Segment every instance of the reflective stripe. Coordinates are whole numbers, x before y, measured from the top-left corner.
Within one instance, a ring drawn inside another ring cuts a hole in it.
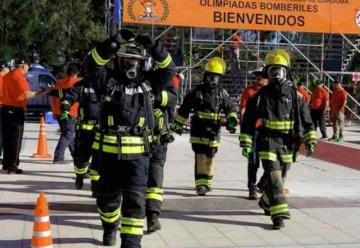
[[[121,144],[141,145],[145,144],[144,143],[144,139],[143,137],[133,136],[122,136],[121,139]],[[103,140],[106,143],[114,144],[118,144],[118,140],[117,136],[104,135]],[[96,133],[95,138],[95,140],[100,141],[101,134],[100,133]]]
[[[161,92],[162,100],[160,105],[164,107],[167,106],[168,102],[168,92],[164,90]]]
[[[69,101],[65,100],[64,99],[61,103],[61,105],[70,105]]]
[[[197,116],[201,119],[216,120],[220,120],[221,116],[220,117],[220,113],[214,113],[197,111]]]
[[[143,126],[145,122],[145,118],[144,117],[140,117],[139,120],[139,125],[138,123],[139,127],[143,127]]]
[[[183,125],[184,124],[186,123],[187,119],[188,118],[185,118],[179,115],[177,115],[175,119],[175,121]]]
[[[163,194],[164,193],[164,189],[162,188],[157,188],[153,187],[155,188],[148,188],[146,192],[149,193],[154,193]]]
[[[289,212],[288,205],[289,204],[281,204],[274,206],[270,207],[270,211],[271,215],[281,214],[282,213],[287,214]]]
[[[94,60],[98,65],[104,65],[110,61],[110,59],[102,59],[100,55],[98,53],[95,47],[91,52],[92,57]]]
[[[100,218],[104,221],[108,223],[113,223],[120,219],[121,213],[120,208],[119,208],[112,212],[102,212],[98,207],[98,211],[100,215]]]
[[[269,205],[270,203],[269,199],[266,194],[265,191],[262,196],[262,200],[266,203],[265,204]]]
[[[82,108],[80,108],[80,116],[82,116],[83,118],[84,114],[84,109]]]
[[[281,154],[280,157],[282,162],[288,164],[294,163],[293,162],[293,155],[292,153],[290,154]]]
[[[265,160],[276,161],[276,157],[277,158],[276,154],[272,152],[260,151],[259,154],[260,159]]]
[[[51,230],[47,231],[35,232],[33,232],[33,236],[36,237],[47,237],[51,236]]]
[[[170,64],[172,60],[172,58],[170,54],[168,54],[166,58],[162,61],[161,62],[157,61],[155,61],[158,67],[161,68],[165,68],[170,65]]]
[[[305,141],[316,140],[317,136],[316,137],[316,132],[314,131],[309,131],[304,134],[304,139]]]
[[[48,222],[50,220],[49,217],[50,216],[44,216],[42,217],[34,217],[34,222]]]
[[[145,153],[145,147],[143,146],[122,146],[121,149],[121,154],[141,154]],[[103,151],[107,153],[118,154],[119,152],[119,147],[115,146],[112,146],[104,144],[103,143],[102,150]],[[99,143],[95,141],[92,146],[93,149],[98,150],[99,150],[100,145]]]
[[[83,92],[86,93],[95,93],[94,89],[92,88],[83,88]]]
[[[120,233],[123,234],[141,235],[143,235],[143,227],[139,228],[140,227],[133,227],[121,226]]]
[[[62,98],[64,96],[63,91],[62,89],[59,89],[58,94],[59,92],[59,97]]]
[[[90,172],[90,180],[93,181],[98,181],[100,178],[100,176],[96,170],[89,169],[91,170],[89,170]]]
[[[146,195],[146,199],[150,199],[157,200],[161,202],[163,202],[163,195],[161,195],[154,193],[147,193]]]
[[[241,133],[239,137],[240,145],[243,147],[251,147],[253,142],[253,137],[250,135],[243,133]]]
[[[108,126],[114,126],[114,117],[111,115],[109,115],[108,118]]]
[[[294,121],[276,121],[263,119],[263,123],[266,128],[274,130],[290,130],[294,128]]]
[[[79,175],[86,174],[88,170],[88,166],[87,166],[83,168],[79,168],[75,166],[74,167],[74,172],[77,174],[81,174]]]
[[[79,129],[86,130],[93,130],[94,126],[95,125],[85,124],[80,124]]]
[[[209,146],[210,147],[218,147],[220,146],[220,142],[216,140],[209,141],[211,140],[207,138],[195,137],[191,137],[190,139],[190,143],[200,144]]]
[[[237,119],[237,114],[235,112],[231,112],[227,115],[227,119],[230,119],[228,118],[233,117]]]
[[[195,184],[196,186],[200,186],[203,185],[211,187],[210,186],[212,185],[213,181],[212,179],[197,179],[196,181],[195,179]]]
[[[126,225],[139,226],[144,226],[145,221],[144,219],[134,218],[124,217],[122,220],[122,224]]]
[[[39,246],[31,245],[31,248],[53,248],[53,245],[52,245],[42,246],[44,245]]]

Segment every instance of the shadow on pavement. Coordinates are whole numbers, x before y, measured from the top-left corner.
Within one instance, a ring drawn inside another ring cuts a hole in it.
[[[53,244],[92,244],[100,246],[103,244],[99,240],[91,238],[54,238],[53,240]],[[0,247],[7,248],[19,248],[24,247],[22,248],[27,248],[31,246],[31,239],[28,239],[24,240],[0,240]]]

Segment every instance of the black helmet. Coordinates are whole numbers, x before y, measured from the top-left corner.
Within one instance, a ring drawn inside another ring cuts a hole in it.
[[[146,51],[132,43],[126,45],[124,45],[120,47],[116,54],[117,57],[128,58],[140,59],[141,60],[145,59],[146,55]]]

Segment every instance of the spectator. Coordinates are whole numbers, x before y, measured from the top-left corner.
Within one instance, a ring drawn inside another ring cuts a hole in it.
[[[343,142],[343,133],[345,117],[345,109],[347,101],[347,93],[343,87],[339,79],[334,82],[334,87],[332,97],[331,95],[330,108],[330,119],[332,123],[333,127],[333,135],[331,139],[330,140],[339,142]]]
[[[322,136],[321,139],[327,139],[327,136],[325,122],[325,112],[329,102],[329,94],[322,81],[318,81],[318,84],[313,91],[312,94],[310,102],[310,109],[311,117],[313,121],[315,129],[315,131],[319,125],[321,132]]]
[[[3,170],[7,170],[7,174],[23,174],[22,170],[18,168],[19,164],[19,155],[21,147],[23,135],[25,112],[28,100],[35,97],[44,95],[50,91],[50,88],[44,89],[38,92],[31,91],[29,84],[25,76],[29,69],[29,63],[23,59],[17,59],[15,62],[15,69],[5,75],[3,79],[2,96],[3,102],[2,113],[2,117],[3,147],[4,152],[3,161]]]
[[[7,65],[5,61],[0,61],[0,158],[2,155],[3,146],[2,137],[2,129],[1,125],[2,119],[1,111],[3,102],[2,99],[2,91],[3,77],[10,71],[8,66]],[[0,160],[0,163],[2,163],[2,157]]]
[[[243,40],[242,36],[240,34],[236,34],[231,38],[233,51],[235,56],[238,63],[240,64],[240,47]]]

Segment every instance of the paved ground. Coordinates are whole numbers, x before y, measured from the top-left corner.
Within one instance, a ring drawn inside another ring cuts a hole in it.
[[[166,192],[162,222],[163,228],[160,232],[144,236],[143,248],[175,248],[220,247],[224,248],[237,247],[360,247],[360,171],[317,159],[301,157],[299,162],[293,165],[286,184],[291,190],[289,201],[291,208],[292,219],[286,222],[286,227],[280,231],[272,231],[270,218],[263,215],[257,206],[257,202],[247,200],[246,177],[246,162],[241,156],[241,152],[238,146],[237,135],[224,134],[220,151],[216,159],[216,168],[214,181],[214,191],[207,196],[201,198],[195,195],[193,188],[193,155],[188,142],[188,135],[178,136],[175,143],[170,146],[166,168],[166,178],[165,182]],[[34,205],[39,192],[45,192],[49,202],[52,226],[52,236],[56,247],[100,247],[102,234],[100,219],[96,213],[95,200],[90,195],[88,181],[85,190],[79,191],[74,189],[74,176],[72,172],[72,165],[54,165],[48,160],[36,160],[29,157],[35,152],[39,125],[26,125],[24,145],[21,155],[21,166],[25,171],[25,175],[0,175],[0,248],[21,247],[29,247],[31,240]],[[341,145],[344,150],[348,147],[360,150],[360,128],[348,128],[352,132],[346,132],[345,140],[349,141]],[[57,141],[56,126],[47,125],[49,151],[53,151]],[[354,164],[360,165],[358,157],[353,157]],[[334,157],[343,155],[336,150]],[[117,247],[121,246],[118,239]]]

